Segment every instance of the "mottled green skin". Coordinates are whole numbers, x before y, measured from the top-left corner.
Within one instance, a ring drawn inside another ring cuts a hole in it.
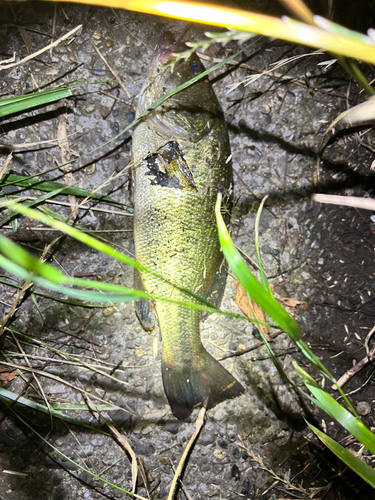
[[[163,111],[155,114],[139,124],[133,133],[134,227],[136,261],[160,274],[175,285],[203,295],[208,291],[223,260],[218,237],[214,209],[217,196],[217,185],[229,190],[231,183],[231,163],[227,161],[230,154],[230,148],[226,126],[220,106],[209,81],[205,79],[173,97],[173,102],[167,101]],[[161,301],[157,301],[156,308],[163,344],[163,365],[167,373],[183,373],[192,365],[198,370],[204,370],[206,352],[201,344],[199,328],[200,311]],[[182,189],[152,185],[146,158],[172,139],[177,141],[194,179],[196,190]],[[190,69],[193,62],[200,61],[196,56],[158,78],[154,85],[148,88],[144,97],[140,99],[138,113],[155,100],[164,92],[195,76]],[[161,295],[178,300],[191,301],[184,293],[144,272],[142,279],[145,290],[156,295]],[[179,124],[173,138],[166,132],[163,124],[172,125],[176,119]],[[155,75],[159,68],[155,57],[149,76]],[[181,130],[180,123],[187,123],[185,130]]]

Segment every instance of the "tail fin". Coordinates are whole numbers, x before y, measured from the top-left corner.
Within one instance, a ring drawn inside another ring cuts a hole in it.
[[[181,363],[176,365],[168,364],[162,361],[162,372],[164,389],[173,413],[180,420],[186,419],[191,413],[195,407],[200,405],[204,406],[208,409],[225,400],[240,396],[244,391],[243,386],[217,361],[205,350],[203,349],[197,361],[181,365]]]

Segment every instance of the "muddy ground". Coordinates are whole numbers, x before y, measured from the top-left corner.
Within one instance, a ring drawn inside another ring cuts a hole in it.
[[[313,203],[310,196],[316,192],[363,196],[371,196],[374,183],[372,131],[366,128],[324,135],[331,121],[342,111],[366,98],[329,54],[258,37],[248,42],[241,59],[242,66],[227,66],[211,76],[226,117],[232,145],[234,176],[234,205],[231,230],[234,241],[250,262],[256,260],[254,241],[255,212],[262,197],[269,196],[260,224],[260,244],[265,270],[278,298],[297,299],[290,311],[302,327],[303,338],[337,378],[365,356],[365,339],[374,325],[374,225],[371,212]],[[56,83],[79,80],[94,83],[74,90],[74,98],[1,121],[1,163],[13,151],[9,172],[72,183],[91,190],[114,178],[99,191],[131,206],[129,169],[132,134],[128,132],[104,146],[133,120],[136,101],[161,34],[168,28],[177,38],[187,27],[187,23],[128,12],[69,5],[32,4],[0,4],[0,59],[26,57],[81,23],[84,27],[70,39],[36,58],[1,73],[0,97],[18,95]],[[12,367],[2,367],[2,387],[30,400],[72,404],[85,402],[87,394],[94,405],[106,402],[115,408],[102,413],[122,432],[145,467],[149,493],[141,474],[137,494],[165,499],[181,454],[192,434],[197,412],[186,422],[178,422],[171,413],[161,385],[159,333],[145,334],[137,320],[132,303],[89,309],[27,293],[9,324],[20,333],[8,332],[1,360],[25,367],[22,379]],[[229,357],[222,363],[243,383],[247,392],[238,399],[220,404],[208,412],[206,422],[186,466],[180,498],[264,499],[315,498],[336,499],[373,498],[373,491],[319,444],[303,423],[305,414],[355,453],[361,446],[346,436],[339,425],[310,405],[304,409],[279,378],[263,346],[242,355]],[[15,407],[23,422],[1,402],[0,468],[0,498],[10,500],[96,498],[124,498],[126,494],[95,479],[67,458],[124,489],[131,490],[131,466],[128,456],[111,437],[71,425],[19,406]],[[39,257],[45,245],[60,235],[48,260],[69,275],[133,286],[133,270],[121,263],[23,217],[15,234],[6,224],[2,231]],[[80,209],[77,222],[131,257],[133,251],[131,215],[122,207],[89,201],[89,209]],[[259,343],[259,334],[249,322],[213,314],[202,324],[201,333],[206,348],[218,359]],[[367,426],[373,426],[374,367],[370,364],[345,385]],[[287,374],[301,386],[292,364],[293,358],[314,374],[284,333],[272,343]],[[34,341],[42,341],[114,377],[106,377],[73,362],[69,363]],[[234,278],[229,276],[221,308],[240,314],[234,299],[237,290]],[[13,286],[1,284],[1,309],[5,317],[18,293]],[[204,57],[222,59],[238,50],[238,43],[232,42],[225,47],[213,45]],[[67,218],[73,199],[60,195],[53,200],[66,203],[45,205]],[[106,431],[89,411],[68,411],[64,413]],[[73,164],[72,172],[45,171],[84,154],[88,155]],[[207,26],[191,26],[185,39],[202,40]],[[6,192],[37,196],[43,193],[7,186]],[[122,89],[96,51],[95,45],[127,89]],[[296,56],[269,74],[256,77],[275,63]],[[2,274],[1,281],[22,286],[22,281]],[[56,142],[66,130],[69,149]],[[62,455],[41,441],[32,428],[66,456]],[[316,155],[323,141],[327,142],[319,164]],[[374,76],[372,68],[361,66],[370,81]],[[33,379],[26,369],[32,367],[40,371]],[[34,291],[55,295],[35,286]],[[55,380],[42,375],[41,371],[55,376]]]

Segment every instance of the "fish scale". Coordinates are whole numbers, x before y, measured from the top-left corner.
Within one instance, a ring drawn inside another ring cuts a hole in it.
[[[136,127],[133,134],[134,230],[136,261],[165,278],[169,283],[147,273],[141,274],[141,286],[150,293],[186,302],[195,300],[176,287],[205,295],[212,285],[223,258],[218,238],[215,215],[217,188],[229,190],[231,182],[230,146],[222,111],[207,77],[169,99],[165,107],[156,110]],[[200,312],[191,308],[157,300],[155,307],[163,342],[162,371],[164,388],[173,412],[178,419],[186,418],[197,405],[204,404],[208,408],[228,398],[234,397],[244,392],[241,384],[215,360],[210,356],[201,343],[199,326]],[[204,69],[199,59],[194,55],[163,72],[161,63],[165,64],[166,57],[173,58],[180,44],[162,48],[152,62],[149,77],[158,76],[153,82],[147,80],[138,103],[138,114],[165,92],[192,78],[191,68]],[[177,162],[182,165],[180,175],[174,177]],[[180,181],[189,172],[189,182]],[[173,167],[168,164],[168,158],[174,157]],[[176,149],[171,156],[171,148]]]

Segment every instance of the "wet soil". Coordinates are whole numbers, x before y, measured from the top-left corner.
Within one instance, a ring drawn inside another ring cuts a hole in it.
[[[269,195],[260,223],[260,244],[265,270],[278,298],[295,299],[301,303],[289,309],[301,326],[304,339],[337,378],[366,356],[365,341],[374,324],[374,225],[371,212],[313,203],[310,196],[316,192],[371,197],[374,184],[372,130],[365,128],[324,134],[331,122],[342,111],[366,99],[337,63],[331,64],[333,56],[274,40],[257,38],[250,41],[241,58],[242,66],[228,66],[211,76],[224,110],[232,144],[234,176],[234,203],[231,230],[234,241],[250,262],[256,260],[254,241],[255,213],[263,196]],[[13,151],[10,173],[73,183],[89,190],[103,186],[99,191],[131,206],[129,170],[131,131],[106,144],[133,120],[136,101],[161,34],[168,29],[178,37],[187,28],[187,23],[133,13],[70,5],[31,4],[0,4],[0,59],[26,57],[81,23],[83,27],[76,36],[26,63],[2,72],[0,97],[18,95],[56,83],[79,80],[92,83],[74,90],[74,98],[1,121],[0,151],[3,160]],[[6,337],[1,360],[23,366],[23,378],[5,364],[0,375],[2,387],[29,400],[62,403],[107,402],[115,407],[102,413],[122,432],[146,468],[151,498],[165,498],[184,447],[194,431],[195,412],[188,422],[178,422],[171,414],[161,383],[159,333],[146,334],[138,323],[132,302],[88,309],[28,292],[20,301]],[[319,444],[304,424],[304,415],[354,452],[361,448],[335,422],[307,402],[304,408],[279,378],[263,346],[240,356],[229,357],[222,362],[243,383],[247,392],[238,399],[220,404],[208,412],[205,426],[189,458],[183,480],[184,488],[194,498],[253,499],[306,498],[315,492],[315,498],[336,499],[373,498],[373,491]],[[0,465],[0,498],[10,500],[94,498],[124,498],[126,494],[98,481],[68,459],[124,489],[131,490],[131,466],[129,458],[112,438],[16,405],[12,407],[1,404]],[[133,270],[124,264],[23,217],[15,234],[5,226],[1,231],[39,257],[45,245],[60,235],[48,260],[69,275],[133,286]],[[133,251],[131,215],[121,207],[90,201],[76,222],[130,256]],[[260,336],[249,322],[212,314],[200,327],[204,344],[217,359],[257,344]],[[367,426],[372,428],[374,415],[373,364],[369,364],[344,386]],[[283,333],[272,344],[287,374],[300,387],[301,382],[292,365],[293,358],[321,382],[321,378],[296,351],[291,340]],[[15,300],[16,289],[10,285],[22,285],[22,281],[2,275],[1,306],[4,317]],[[66,127],[69,159],[88,154],[74,163],[71,174],[56,167],[63,162],[62,149],[56,142],[60,129]],[[235,279],[229,275],[222,303],[223,310],[240,313],[234,299],[237,289]],[[66,410],[66,414],[102,431],[107,431],[90,411]],[[205,54],[206,59],[227,57],[239,49],[233,41],[224,47],[215,44]],[[40,341],[112,376],[104,376],[51,353]],[[46,205],[67,218],[73,200],[61,195],[53,199],[69,205]],[[209,27],[191,26],[186,39],[201,40]],[[95,50],[95,45],[119,76],[128,92],[122,89]],[[279,61],[299,55],[267,75],[256,77]],[[146,497],[145,480],[140,478],[137,493]],[[362,66],[369,80],[373,79],[373,69]],[[20,193],[20,188],[6,187],[8,194]],[[373,459],[365,449],[366,462],[373,465]],[[40,371],[32,377],[28,371],[31,366]],[[57,295],[34,286],[35,292]],[[29,190],[26,194],[34,197],[43,193]],[[317,153],[324,144],[320,163]],[[42,435],[55,449],[41,440]]]

